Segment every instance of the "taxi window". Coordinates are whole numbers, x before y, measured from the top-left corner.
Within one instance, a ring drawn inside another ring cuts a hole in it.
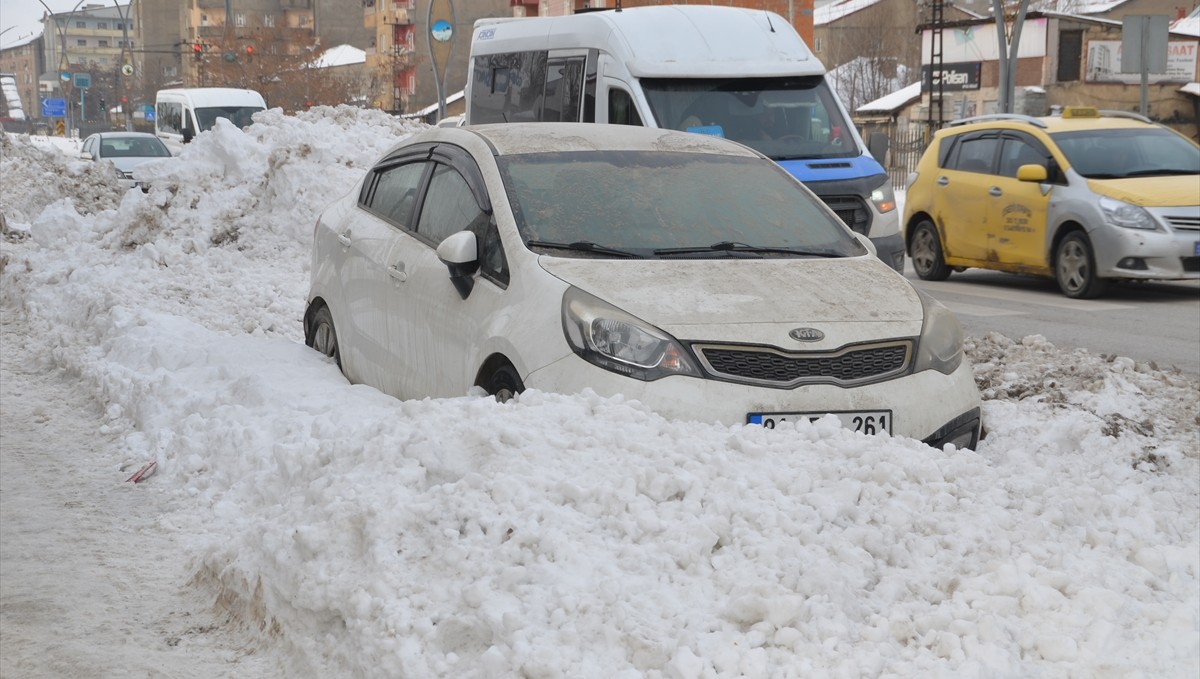
[[[983,137],[969,137],[962,140],[957,146],[956,150],[952,155],[949,168],[967,172],[988,173],[992,172],[993,162],[999,141],[995,135]]]
[[[998,175],[1010,177],[1016,177],[1018,168],[1023,165],[1037,165],[1046,166],[1046,156],[1038,149],[1023,139],[1005,138],[1002,150]]]

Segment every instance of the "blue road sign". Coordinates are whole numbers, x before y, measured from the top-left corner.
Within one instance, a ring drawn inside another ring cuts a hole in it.
[[[44,98],[41,100],[42,108],[42,117],[46,118],[61,117],[65,117],[66,113],[66,100],[62,98]]]
[[[89,73],[81,72],[74,74],[74,87],[81,89],[85,89],[91,87],[91,76]]]

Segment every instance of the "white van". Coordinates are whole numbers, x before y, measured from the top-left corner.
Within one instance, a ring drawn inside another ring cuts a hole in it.
[[[247,89],[227,88],[180,88],[159,90],[156,95],[155,118],[155,133],[176,152],[199,133],[211,129],[218,118],[225,118],[240,128],[245,128],[252,123],[252,114],[266,109],[265,100],[259,92]]]
[[[729,138],[752,147],[777,162],[822,198],[852,230],[870,238],[882,260],[902,272],[905,255],[895,198],[886,171],[867,148],[826,79],[826,70],[786,19],[772,12],[720,6],[668,5],[592,11],[559,17],[480,19],[475,23],[467,88],[466,124],[530,121],[570,121],[612,123],[676,129]],[[882,158],[886,145],[874,150]]]

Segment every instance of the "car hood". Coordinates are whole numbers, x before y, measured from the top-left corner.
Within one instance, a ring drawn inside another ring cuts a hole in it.
[[[776,259],[628,260],[578,259],[541,256],[541,265],[548,273],[680,338],[766,343],[796,347],[796,341],[787,339],[789,329],[814,328],[825,335],[825,340],[806,344],[805,348],[818,349],[871,339],[919,335],[923,319],[923,305],[910,282],[873,257],[814,260]]]
[[[1087,184],[1093,192],[1135,205],[1145,207],[1191,206],[1200,203],[1200,181],[1196,175],[1175,175],[1169,176],[1140,177],[1121,179],[1090,179]]]
[[[117,157],[108,159],[120,170],[124,172],[131,172],[136,167],[145,163],[155,161],[166,160],[166,157]]]

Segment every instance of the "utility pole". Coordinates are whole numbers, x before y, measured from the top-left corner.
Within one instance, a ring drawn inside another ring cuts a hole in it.
[[[1012,113],[1021,29],[1027,12],[1029,0],[1019,0],[1018,7],[1010,34],[1006,20],[1006,13],[1003,0],[992,0],[994,18],[996,22],[998,39],[997,44],[999,71],[998,113]]]

